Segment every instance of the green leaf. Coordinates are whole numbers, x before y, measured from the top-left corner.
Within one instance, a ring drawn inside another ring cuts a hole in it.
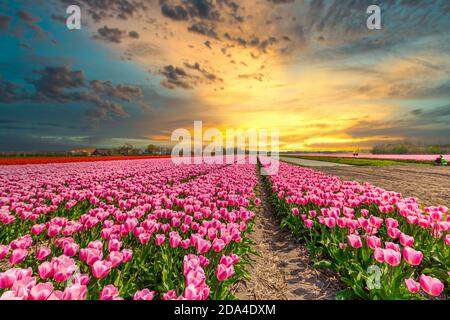
[[[314,262],[314,267],[319,268],[331,268],[332,266],[332,262],[327,260],[323,260],[319,261],[315,263]]]

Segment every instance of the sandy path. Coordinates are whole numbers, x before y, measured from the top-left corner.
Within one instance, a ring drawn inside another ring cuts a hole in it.
[[[313,268],[305,247],[300,243],[287,231],[280,229],[279,222],[274,218],[265,189],[261,180],[257,188],[257,195],[261,198],[262,203],[255,213],[255,232],[250,236],[255,243],[254,248],[259,252],[260,256],[253,256],[254,262],[250,271],[251,280],[240,282],[235,289],[235,294],[239,299],[250,300],[292,300],[335,299],[336,292],[342,289],[341,285],[334,274]]]
[[[280,157],[280,160],[287,162],[292,163],[303,166],[314,167],[351,167],[350,165],[337,163],[321,161],[311,160],[298,158],[284,157]]]

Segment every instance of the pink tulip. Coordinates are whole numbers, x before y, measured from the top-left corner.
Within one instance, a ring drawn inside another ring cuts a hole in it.
[[[156,234],[155,241],[156,245],[158,246],[162,245],[165,241],[165,235],[163,234],[158,234],[157,236]]]
[[[414,280],[410,278],[411,279],[405,279],[405,284],[409,292],[414,293],[415,293],[419,292],[420,288],[420,284],[415,281]]]
[[[72,280],[72,284],[78,284],[83,286],[87,286],[89,284],[90,280],[90,276],[88,274],[84,274],[76,273]]]
[[[69,256],[67,257],[72,257],[76,255],[79,249],[79,245],[75,243],[69,243],[71,244],[67,244],[64,248],[64,255]]]
[[[399,229],[395,228],[393,228],[389,227],[388,230],[388,234],[391,238],[396,239],[400,236],[400,232],[401,233]]]
[[[112,253],[111,251],[107,258],[107,261],[111,263],[111,268],[114,268],[120,265],[123,261],[123,255],[121,252],[113,251]]]
[[[406,235],[406,234],[401,233],[400,236],[400,242],[403,246],[408,247],[412,246],[414,243],[414,237]]]
[[[172,290],[168,291],[169,292],[163,294],[163,300],[175,300],[177,299],[177,295],[175,290]]]
[[[60,300],[85,300],[87,293],[87,288],[85,285],[75,284],[71,286],[66,288],[63,293],[61,298],[63,298]]]
[[[121,300],[123,299],[119,297],[119,291],[116,287],[111,284],[104,287],[101,292],[100,295],[99,299],[102,300]]]
[[[397,220],[392,218],[386,218],[385,222],[389,229],[390,228],[397,228],[398,226],[399,225]]]
[[[423,254],[421,251],[417,251],[409,247],[405,247],[403,250],[403,254],[405,261],[406,261],[411,265],[416,266],[420,264],[422,260],[423,256]]]
[[[0,245],[0,260],[4,258],[8,255],[10,248],[8,245]]]
[[[143,289],[145,290],[137,291],[135,294],[133,300],[153,300],[154,296],[154,292],[149,290],[150,289]]]
[[[384,256],[384,261],[390,265],[393,266],[397,266],[400,264],[401,260],[401,254],[398,252],[394,250],[390,249],[385,249],[383,250]]]
[[[326,217],[328,218],[324,218],[325,223],[328,228],[334,228],[336,226],[336,222],[335,218],[331,217]]]
[[[203,254],[209,251],[211,247],[211,242],[202,238],[199,238],[196,245],[197,252],[200,254]]]
[[[182,239],[179,235],[179,234],[175,232],[171,232],[169,235],[169,244],[171,248],[175,248],[179,246],[182,240]]]
[[[219,264],[217,268],[216,273],[217,278],[220,282],[224,281],[229,278],[234,274],[234,268],[232,265],[228,267],[222,264]]]
[[[123,258],[123,262],[125,263],[131,261],[133,255],[133,251],[130,249],[123,249],[122,252]]]
[[[188,249],[190,246],[190,239],[185,239],[181,241],[180,246],[184,249]]]
[[[44,260],[51,254],[51,250],[49,248],[45,247],[41,247],[37,249],[36,252],[35,256],[37,260],[41,261]]]
[[[111,264],[108,262],[99,260],[95,262],[92,267],[92,273],[94,277],[98,279],[102,279],[104,278],[110,273],[111,269]]]
[[[41,278],[45,280],[46,279],[51,278],[54,274],[55,270],[51,263],[49,262],[45,262],[38,266],[38,273]]]
[[[299,214],[299,209],[297,208],[292,208],[291,211],[294,216],[298,216]]]
[[[313,227],[314,223],[312,220],[308,219],[307,218],[304,222],[306,228],[312,229],[311,228]]]
[[[375,248],[374,251],[374,257],[377,262],[382,263],[385,261],[384,258],[384,249],[379,248]]]
[[[31,227],[31,232],[33,235],[37,235],[43,232],[45,228],[45,224],[35,224],[37,225],[33,225],[32,229]]]
[[[372,249],[378,248],[381,247],[381,239],[375,236],[368,236],[366,239],[367,245]]]
[[[13,271],[9,271],[12,269],[5,271],[7,272],[0,273],[0,289],[6,289],[11,288],[14,283],[17,279],[17,277]]]
[[[450,246],[450,234],[447,234],[444,239],[444,243],[449,246]]]
[[[423,290],[428,294],[436,297],[440,295],[444,289],[444,284],[438,279],[422,274],[420,278],[420,284]]]
[[[53,291],[53,285],[50,281],[45,283],[40,283],[35,286],[30,290],[29,295],[29,299],[32,300],[46,300],[49,298]]]
[[[399,245],[392,242],[385,242],[385,248],[387,249],[391,249],[395,251],[400,252],[400,247]]]
[[[9,258],[9,260],[10,264],[15,265],[20,263],[23,261],[24,261],[28,254],[28,251],[24,249],[17,249],[13,250]]]
[[[213,251],[217,253],[221,251],[225,246],[225,242],[223,240],[219,239],[216,238],[213,242],[212,245]]]
[[[350,234],[352,235],[348,235],[348,242],[350,246],[357,249],[362,247],[362,243],[361,239],[358,235]]]

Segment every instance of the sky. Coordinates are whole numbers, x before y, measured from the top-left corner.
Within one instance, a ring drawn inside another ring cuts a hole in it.
[[[180,128],[192,129],[194,121],[203,121],[203,128],[234,129],[279,129],[281,150],[317,151],[322,150],[363,150],[379,144],[407,141],[430,144],[450,144],[450,2],[446,0],[392,0],[388,1],[366,0],[99,0],[36,0],[18,1],[2,0],[0,6],[0,151],[58,151],[81,147],[115,147],[128,142],[140,148],[150,143],[167,145],[174,130]],[[382,30],[368,30],[366,8],[373,4],[381,6]],[[81,7],[82,30],[68,30],[66,9],[70,4]]]

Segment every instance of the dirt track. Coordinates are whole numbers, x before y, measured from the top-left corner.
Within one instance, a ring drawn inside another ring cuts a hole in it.
[[[251,235],[251,239],[255,242],[254,249],[259,252],[260,256],[253,256],[254,262],[250,271],[251,280],[240,282],[235,289],[235,294],[239,299],[250,300],[331,300],[335,299],[336,293],[343,288],[336,276],[330,271],[319,270],[313,267],[305,247],[300,243],[287,231],[281,230],[279,221],[275,219],[269,203],[267,194],[261,180],[257,188],[257,195],[262,199],[262,204],[255,211],[255,231]]]
[[[360,167],[356,166],[348,167],[316,167],[312,169],[325,172],[328,174],[338,176],[345,180],[352,180],[360,182],[368,182],[374,185],[388,190],[400,192],[404,196],[411,196],[419,198],[424,205],[444,205],[450,208],[450,167],[439,167],[424,165],[411,165],[397,165],[381,167]]]

